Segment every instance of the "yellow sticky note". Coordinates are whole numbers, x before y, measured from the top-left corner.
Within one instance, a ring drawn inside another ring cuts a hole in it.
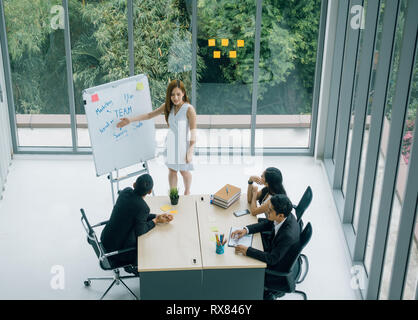
[[[218,228],[216,227],[212,227],[210,228],[212,232],[219,232]]]
[[[244,47],[244,40],[237,40],[237,47]]]
[[[236,51],[229,51],[229,57],[232,58],[236,58],[237,54],[236,55]]]
[[[220,58],[220,51],[214,51],[213,53],[213,57],[216,58]]]
[[[214,234],[211,234],[210,237],[210,241],[215,242],[216,242],[216,238]]]
[[[160,208],[162,211],[167,211],[172,209],[171,206],[167,205],[165,205]]]
[[[136,90],[139,91],[143,90],[144,88],[144,86],[142,82],[138,82],[136,86]]]
[[[208,46],[215,46],[216,44],[216,43],[215,39],[208,39]]]
[[[173,214],[178,213],[178,211],[176,210],[171,210],[170,213]]]
[[[227,39],[222,39],[221,41],[221,45],[224,46],[228,46],[229,40]]]

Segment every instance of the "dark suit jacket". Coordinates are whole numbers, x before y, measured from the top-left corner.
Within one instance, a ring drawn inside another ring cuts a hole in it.
[[[271,237],[268,237],[263,241],[266,245],[263,251],[250,247],[247,249],[247,256],[257,259],[266,263],[268,269],[284,272],[288,272],[293,260],[289,257],[288,253],[291,248],[292,247],[299,242],[300,232],[300,228],[293,214],[290,213],[274,237],[274,223],[268,220],[264,220],[255,224],[247,226],[250,234],[265,231],[273,231]]]
[[[154,214],[150,214],[150,209],[144,200],[139,196],[134,193],[132,188],[128,187],[121,191],[114,207],[110,218],[102,232],[101,239],[103,246],[107,252],[135,247],[137,247],[137,237],[144,234],[156,226],[152,220],[157,216]],[[137,264],[136,258],[137,254],[136,250],[129,253],[120,255],[120,257],[113,258],[110,262],[121,264]]]

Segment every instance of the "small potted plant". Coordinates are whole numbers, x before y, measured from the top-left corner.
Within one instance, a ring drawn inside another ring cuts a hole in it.
[[[175,187],[176,188],[171,188],[169,194],[170,200],[172,205],[177,205],[178,203],[179,196],[178,191],[179,190]]]

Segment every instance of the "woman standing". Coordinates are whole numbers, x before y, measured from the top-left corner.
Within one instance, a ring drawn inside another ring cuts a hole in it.
[[[286,192],[283,186],[282,181],[282,175],[280,170],[274,167],[269,167],[262,173],[261,177],[251,176],[248,182],[247,199],[250,206],[250,210],[251,214],[255,216],[264,213],[268,212],[268,201],[273,195],[278,194],[282,194],[286,195]],[[259,191],[257,186],[252,185],[254,182],[260,185],[264,185],[264,187]],[[257,200],[260,206],[257,208]]]
[[[190,194],[192,178],[191,171],[194,170],[192,161],[196,139],[196,113],[194,107],[190,104],[183,81],[178,80],[172,80],[167,87],[165,102],[160,107],[149,113],[129,118],[122,118],[116,127],[120,128],[132,122],[137,121],[149,120],[163,113],[169,128],[167,135],[167,157],[166,164],[169,169],[169,185],[171,189],[177,187],[178,178],[177,173],[179,170],[182,176],[185,188],[184,195]]]

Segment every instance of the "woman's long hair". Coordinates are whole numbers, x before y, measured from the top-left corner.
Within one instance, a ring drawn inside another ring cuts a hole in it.
[[[276,194],[282,194],[286,195],[286,192],[283,186],[282,180],[283,181],[282,175],[280,170],[274,167],[270,167],[265,170],[264,174],[264,178],[267,183],[268,183],[268,189],[269,193],[273,195]]]
[[[173,104],[171,100],[171,94],[174,88],[178,88],[181,89],[184,95],[183,97],[183,101],[186,102],[190,103],[190,102],[187,96],[186,90],[184,84],[181,80],[172,80],[169,84],[167,88],[166,95],[164,110],[165,119],[168,125],[168,118],[171,111],[173,107]]]

